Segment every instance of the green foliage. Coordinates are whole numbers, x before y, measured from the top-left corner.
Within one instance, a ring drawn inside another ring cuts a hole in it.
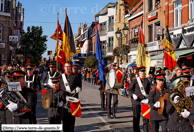
[[[90,56],[92,57],[87,57],[85,60],[85,65],[88,69],[89,68],[95,67],[95,66],[97,63],[97,61],[95,56]]]
[[[21,43],[20,44],[24,46],[18,51],[18,54],[24,54],[25,52],[25,59],[31,59],[31,63],[36,64],[34,65],[38,65],[39,64],[42,57],[42,54],[46,51],[47,47],[46,43],[47,39],[47,36],[45,35],[43,35],[43,30],[41,26],[40,27],[38,26],[32,26],[31,29],[28,25],[27,30],[23,35],[21,39]],[[29,48],[32,44],[33,48],[30,50]]]
[[[130,46],[128,45],[124,45],[116,47],[113,49],[113,55],[118,57],[118,56],[122,55],[120,54],[127,55],[130,51]]]

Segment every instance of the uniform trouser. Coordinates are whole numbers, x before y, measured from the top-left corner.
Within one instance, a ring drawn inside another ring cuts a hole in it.
[[[105,107],[105,96],[103,88],[101,91],[100,89],[100,93],[101,103],[101,109],[104,109]]]
[[[107,96],[107,114],[110,115],[112,114],[113,112],[115,114],[117,112],[118,100],[118,95],[116,94],[108,93],[106,94]],[[113,102],[112,113],[111,112],[111,105],[112,95],[113,97]]]
[[[37,124],[36,115],[36,111],[37,99],[37,94],[35,94],[35,107],[32,114],[32,124]]]
[[[150,123],[151,128],[151,132],[159,132],[159,124],[161,126],[162,130],[162,132],[167,132],[166,125],[167,127],[167,120],[151,120],[151,125]]]
[[[48,118],[49,124],[61,124],[61,117],[50,117]],[[56,132],[56,131],[55,130],[55,132]]]
[[[6,124],[6,123],[5,120],[6,122],[5,115],[5,111],[4,110],[0,110],[0,132],[2,132],[1,128],[1,124]]]
[[[133,104],[132,109],[133,107],[133,128],[134,132],[140,132],[140,125],[139,127],[140,121],[140,117],[141,109],[141,105],[137,105]],[[150,131],[149,120],[150,119],[147,119],[143,117],[142,116],[143,122],[143,132],[149,132]]]
[[[75,121],[75,117],[71,115],[72,114],[67,111],[69,110],[64,108],[63,113],[64,111],[63,116],[63,131],[66,132],[74,132]]]

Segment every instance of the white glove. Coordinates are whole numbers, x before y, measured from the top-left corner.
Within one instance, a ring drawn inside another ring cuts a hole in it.
[[[58,103],[58,106],[61,107],[63,106],[63,101],[62,101]]]
[[[12,112],[15,111],[18,107],[16,103],[12,103],[14,102],[8,100],[9,104],[10,105],[5,106]]]
[[[76,91],[77,93],[81,93],[81,89],[78,87],[77,86]]]
[[[175,104],[179,102],[180,96],[176,95],[174,98],[173,103],[175,103]]]
[[[117,64],[117,61],[114,61],[113,64]]]
[[[140,102],[143,104],[148,104],[148,99],[144,99]]]
[[[158,100],[154,105],[155,108],[160,108],[161,106],[160,107],[160,102]]]
[[[133,99],[136,100],[138,99],[137,95],[133,94]]]
[[[184,108],[184,112],[181,112],[182,117],[186,118],[189,117],[190,113],[190,112],[185,109]]]

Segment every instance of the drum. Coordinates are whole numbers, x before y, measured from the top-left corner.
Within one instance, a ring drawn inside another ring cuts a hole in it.
[[[48,91],[47,87],[46,89],[45,87],[42,91],[42,95],[43,97],[44,93]]]
[[[111,69],[109,73],[108,80],[108,82],[111,88],[122,88],[123,75],[124,75],[121,69],[117,68],[115,69]]]
[[[150,115],[151,107],[150,108],[148,104],[143,104],[142,102],[142,116],[147,119],[150,119]]]
[[[71,115],[72,115],[76,117],[81,117],[81,104],[79,100],[80,99],[78,99],[74,97],[66,96],[66,102],[70,104],[71,110]]]

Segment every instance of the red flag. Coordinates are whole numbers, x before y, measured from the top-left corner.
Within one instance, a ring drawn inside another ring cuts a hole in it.
[[[60,23],[59,25],[59,20],[58,23],[58,39],[63,40],[63,33]],[[54,34],[52,34],[50,38],[55,39],[53,40],[57,40],[57,29],[56,29]]]
[[[63,64],[62,69],[64,69],[65,59],[65,57],[64,52],[61,48],[58,56],[57,55],[58,62],[62,64],[62,66]]]
[[[81,117],[81,105],[80,101],[76,103],[70,103],[71,110],[71,114],[76,117]]]

